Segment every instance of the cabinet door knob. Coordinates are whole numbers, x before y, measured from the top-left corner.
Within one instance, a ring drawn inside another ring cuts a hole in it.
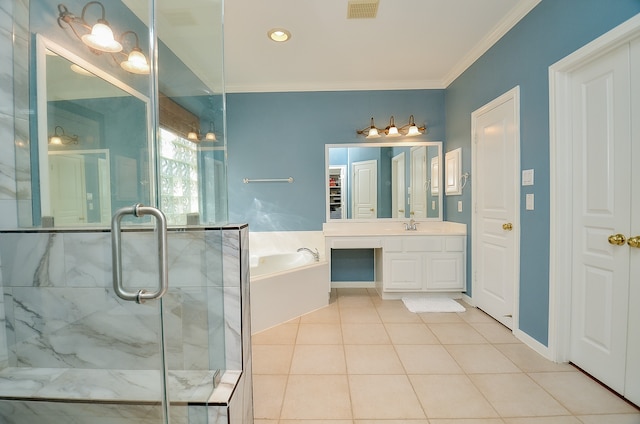
[[[628,239],[627,244],[631,247],[636,248],[640,248],[640,236],[635,236]]]
[[[513,227],[513,224],[511,223],[504,223],[502,226],[503,230],[510,231],[512,231]]]

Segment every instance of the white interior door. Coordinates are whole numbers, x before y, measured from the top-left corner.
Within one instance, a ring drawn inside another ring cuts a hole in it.
[[[413,218],[426,218],[427,214],[427,189],[426,185],[427,177],[427,150],[426,146],[412,147],[410,151],[411,175],[411,179],[410,184],[411,188],[410,205],[410,216]]]
[[[640,406],[640,248],[629,247],[630,261],[630,277],[629,308],[627,341],[627,363],[625,389],[625,397]],[[631,43],[630,65],[631,85],[631,116],[637,117],[640,112],[640,40],[637,39]],[[631,228],[630,237],[640,237],[640,184],[640,180],[636,178],[629,178],[630,187],[631,211],[637,212],[631,214]],[[631,160],[632,165],[640,163],[640,119],[632,119]]]
[[[405,175],[405,153],[403,152],[392,158],[392,218],[405,218],[405,194],[406,190]]]
[[[82,155],[49,155],[49,177],[51,196],[51,212],[54,219],[54,225],[78,225],[87,223],[87,212],[86,189],[84,159]]]
[[[377,217],[377,160],[370,160],[368,161],[355,162],[352,164],[353,186],[353,208],[354,214],[353,218],[358,219],[368,219]]]
[[[581,67],[571,74],[573,169],[573,252],[571,326],[571,361],[620,393],[625,391],[628,326],[630,263],[629,248],[622,239],[629,237],[631,228],[630,189],[631,177],[631,121],[630,98],[629,49],[628,43]],[[610,238],[618,234],[619,240]]]
[[[514,315],[517,310],[515,293],[519,283],[519,162],[519,91],[517,87],[472,114],[473,142],[472,148],[474,184],[473,195],[474,208],[473,237],[473,286],[472,295],[476,306],[482,309],[512,330],[514,326]]]

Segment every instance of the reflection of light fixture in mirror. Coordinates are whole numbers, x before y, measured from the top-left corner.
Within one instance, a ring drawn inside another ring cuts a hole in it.
[[[97,1],[91,1],[85,5],[79,18],[70,12],[66,6],[62,4],[58,5],[59,15],[57,19],[59,26],[64,29],[63,23],[66,23],[68,27],[72,30],[75,36],[81,40],[89,47],[95,51],[102,52],[116,53],[121,51],[123,47],[115,38],[112,30],[105,18],[105,8],[103,4]],[[91,26],[86,22],[85,15],[89,6],[95,4],[101,8],[101,16],[95,25]],[[91,32],[82,35],[77,31],[74,25],[78,25]]]
[[[209,130],[205,135],[205,140],[210,141],[217,141],[215,133],[214,128],[213,122],[210,122],[210,125]]]
[[[389,126],[387,126],[385,130],[385,134],[389,137],[398,137],[401,135],[398,130],[398,129],[395,124],[393,115],[392,117],[391,115]]]
[[[391,116],[389,124],[385,129],[380,129],[375,126],[373,117],[371,119],[371,123],[369,127],[361,130],[356,130],[357,134],[363,135],[367,138],[379,138],[382,134],[388,137],[415,136],[423,134],[426,130],[426,126],[417,126],[415,123],[413,114],[409,119],[409,123],[399,127],[395,125],[394,116]]]
[[[124,38],[128,35],[133,35],[135,38],[135,46],[131,50],[128,55],[127,60],[120,63],[121,67],[125,70],[132,73],[139,74],[149,74],[150,68],[146,56],[142,52],[139,45],[139,40],[138,36],[135,32],[131,31],[125,31],[121,37],[121,41],[124,41]]]
[[[76,135],[67,135],[64,130],[62,126],[55,126],[54,130],[54,134],[49,138],[49,144],[54,145],[78,144],[79,137]]]
[[[217,141],[216,135],[214,129],[213,122],[210,122],[210,127],[208,132],[202,137],[197,131],[193,130],[187,133],[187,139],[193,142],[197,143],[203,141],[208,141],[213,142]]]
[[[284,42],[288,41],[291,37],[291,33],[285,29],[279,28],[275,28],[270,30],[267,32],[268,37],[273,41],[278,42]]]

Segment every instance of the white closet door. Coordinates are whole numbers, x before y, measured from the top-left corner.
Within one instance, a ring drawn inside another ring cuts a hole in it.
[[[640,248],[633,248],[629,246],[630,268],[629,310],[627,340],[627,362],[625,396],[636,405],[640,405]],[[631,213],[631,231],[628,236],[640,236],[640,179],[637,171],[633,171],[633,165],[640,164],[640,119],[632,119],[631,162],[632,168],[629,180],[630,185]],[[640,113],[640,40],[635,40],[631,45],[631,116],[638,117]]]
[[[519,283],[518,276],[519,266],[517,248],[519,241],[517,202],[519,198],[519,159],[518,155],[519,131],[517,111],[518,91],[513,90],[472,114],[472,129],[474,138],[473,151],[474,162],[472,174],[480,184],[475,187],[474,196],[474,276],[473,295],[476,306],[486,312],[512,330],[516,287]]]
[[[583,66],[571,74],[573,138],[573,206],[574,224],[571,335],[571,361],[620,393],[624,393],[627,349],[627,326],[629,294],[629,248],[625,244],[613,245],[607,239],[616,234],[628,236],[630,229],[631,122],[630,103],[629,46],[625,45]]]

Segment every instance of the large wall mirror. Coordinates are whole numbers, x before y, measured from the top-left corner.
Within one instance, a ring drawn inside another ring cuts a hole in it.
[[[43,225],[66,226],[109,226],[112,210],[135,203],[155,204],[155,180],[151,145],[149,99],[138,91],[43,36],[39,34],[37,38],[37,97],[38,171],[37,185],[34,196],[40,207],[40,215]]]
[[[411,218],[418,220],[442,220],[442,191],[440,187],[442,164],[442,142],[399,142],[390,143],[333,144],[326,146],[325,154],[326,176],[326,216],[327,222],[339,220],[404,219]]]

